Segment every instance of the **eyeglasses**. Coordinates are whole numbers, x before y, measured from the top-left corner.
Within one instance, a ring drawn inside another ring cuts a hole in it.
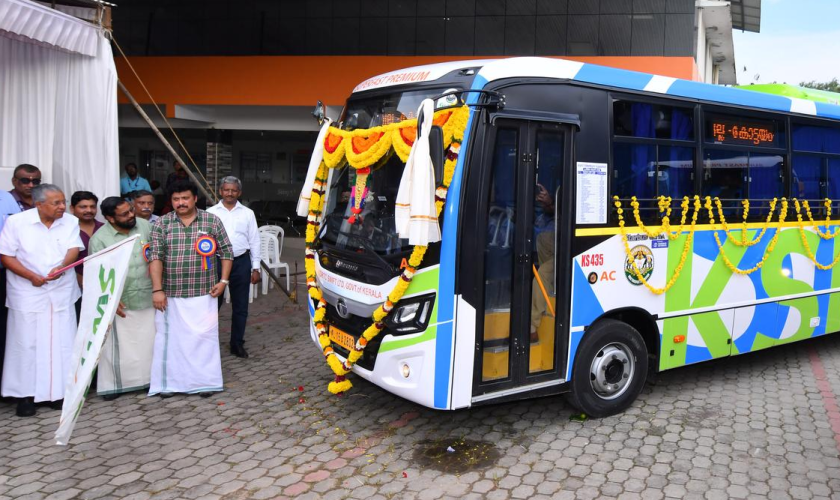
[[[41,184],[41,179],[39,178],[16,178],[16,180],[20,183],[25,185],[30,184],[34,184],[32,185],[37,186]]]

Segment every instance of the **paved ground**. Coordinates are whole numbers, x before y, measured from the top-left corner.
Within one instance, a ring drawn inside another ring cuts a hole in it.
[[[40,407],[37,418],[18,419],[11,404],[0,403],[0,498],[274,498],[278,497],[386,499],[393,498],[840,498],[840,336],[675,371],[647,388],[633,407],[620,416],[582,422],[571,420],[572,410],[558,397],[446,413],[429,410],[397,398],[355,377],[351,396],[339,399],[325,391],[330,372],[308,337],[304,307],[293,307],[274,292],[255,301],[247,338],[251,359],[241,361],[222,350],[226,391],[209,399],[181,395],[165,401],[136,393],[111,402],[90,396],[68,448],[52,445],[59,412]]]

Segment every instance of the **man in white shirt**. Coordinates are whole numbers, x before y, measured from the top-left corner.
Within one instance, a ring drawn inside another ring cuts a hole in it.
[[[242,192],[242,186],[239,179],[230,175],[221,180],[219,190],[222,201],[206,210],[221,219],[232,245],[234,257],[230,278],[229,290],[232,309],[230,348],[232,354],[238,357],[247,358],[248,354],[244,347],[244,333],[248,315],[249,293],[249,285],[258,283],[260,279],[260,237],[255,216],[252,210],[238,202]],[[223,297],[219,297],[219,307],[221,307]]]
[[[42,184],[32,189],[32,198],[36,209],[9,216],[0,238],[0,259],[7,270],[7,302],[9,310],[7,329],[7,341],[1,391],[3,396],[19,398],[17,415],[23,417],[35,415],[35,402],[50,402],[53,408],[60,409],[64,393],[66,378],[69,373],[76,326],[74,303],[80,296],[80,291],[73,271],[53,274],[59,269],[77,260],[80,250],[84,247],[80,238],[78,219],[65,213],[67,202],[64,194],[56,185]]]

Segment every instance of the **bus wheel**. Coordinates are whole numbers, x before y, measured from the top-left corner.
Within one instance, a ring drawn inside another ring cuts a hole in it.
[[[588,330],[578,348],[572,375],[570,400],[573,405],[591,417],[599,418],[618,413],[629,407],[639,394],[644,385],[648,367],[647,351],[642,337],[636,329],[625,323],[610,318],[599,321]]]

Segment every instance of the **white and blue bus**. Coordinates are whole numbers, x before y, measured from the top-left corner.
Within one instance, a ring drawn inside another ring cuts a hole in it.
[[[352,372],[390,392],[430,408],[457,409],[490,402],[566,393],[577,408],[594,417],[620,412],[633,402],[651,374],[711,359],[741,354],[840,330],[840,273],[832,270],[840,255],[835,239],[840,188],[840,106],[556,59],[515,58],[498,60],[453,62],[407,69],[371,78],[354,89],[334,127],[358,132],[360,155],[395,125],[413,120],[422,99],[434,99],[437,117],[449,110],[465,110],[467,119],[457,138],[434,136],[454,167],[440,220],[442,241],[430,245],[404,297],[384,321],[384,330],[368,343]],[[349,224],[359,172],[338,160],[330,173],[325,204],[314,244],[317,281],[325,301],[331,348],[344,360],[398,281],[413,248],[394,231],[394,206],[405,157],[385,151],[371,169],[358,222]],[[437,160],[437,182],[447,176]],[[319,343],[315,324],[311,323],[312,340]]]

